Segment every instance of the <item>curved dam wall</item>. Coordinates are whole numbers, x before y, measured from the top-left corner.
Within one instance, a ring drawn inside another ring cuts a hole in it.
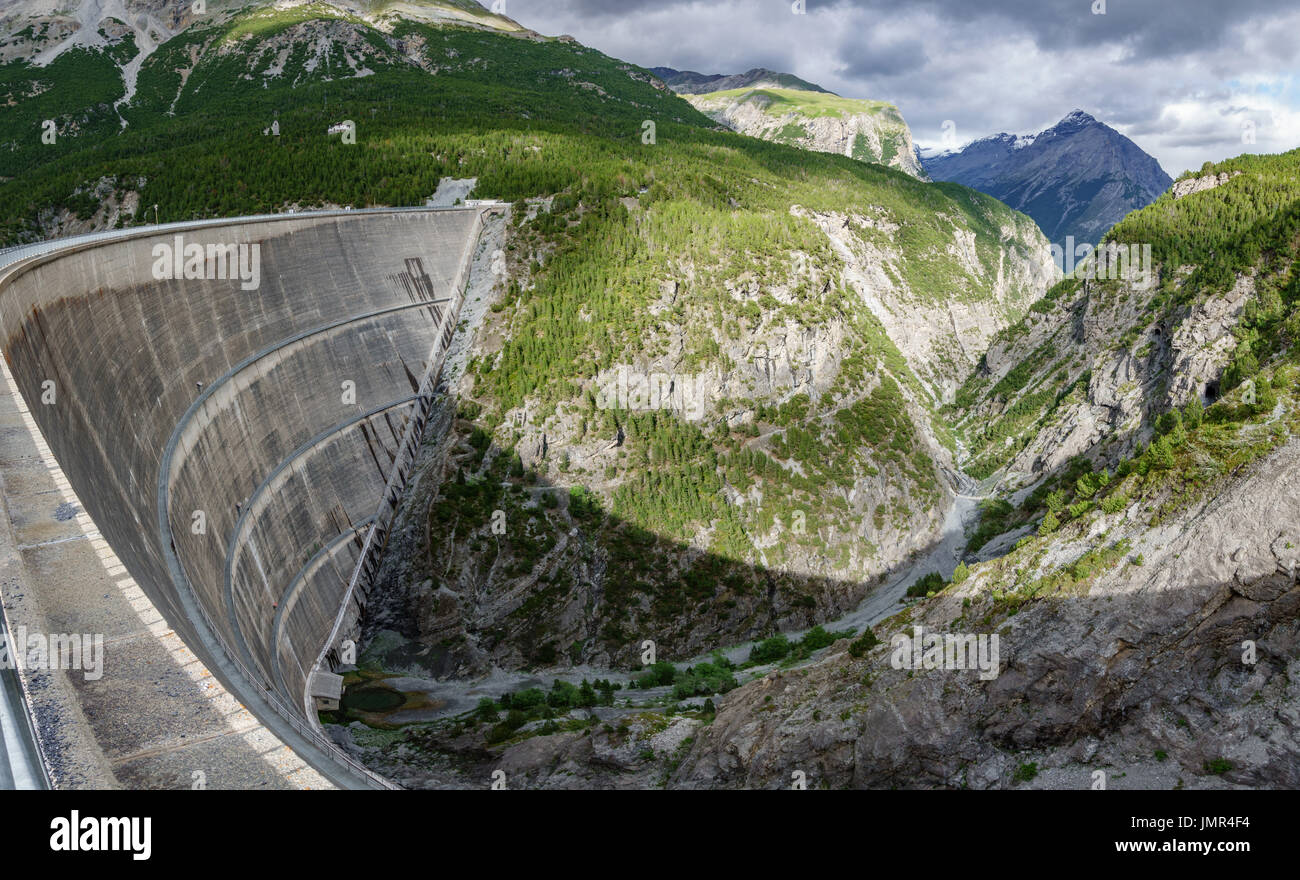
[[[460,299],[482,223],[482,208],[355,212],[163,227],[69,245],[0,269],[0,334],[13,378],[77,496],[136,581],[190,647],[213,666],[241,700],[297,750],[312,753],[309,678],[345,611],[355,615],[365,593],[349,591],[349,580],[392,483],[413,416],[419,419],[421,382],[435,376],[458,315]],[[293,730],[268,714],[297,715]]]

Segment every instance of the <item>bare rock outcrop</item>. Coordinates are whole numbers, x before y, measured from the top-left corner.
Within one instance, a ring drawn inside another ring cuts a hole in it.
[[[998,587],[996,568],[980,569],[970,580],[879,628],[882,637],[919,625],[929,632],[992,631],[1000,637],[1000,675],[985,682],[973,671],[894,669],[887,643],[857,661],[843,650],[808,668],[775,672],[724,697],[714,724],[704,729],[670,784],[682,787],[788,787],[793,772],[803,771],[812,787],[1011,787],[1018,767],[1032,761],[1045,780],[1086,788],[1098,768],[1118,787],[1300,786],[1300,660],[1300,588],[1296,581],[1300,537],[1300,442],[1292,440],[1218,495],[1157,528],[1146,528],[1144,515],[1114,514],[1096,527],[1129,537],[1144,566],[1121,563],[1103,574],[1083,594],[1041,596],[1010,617],[998,614],[988,590]],[[1063,536],[1046,555],[1060,565],[1081,554],[1087,542]]]
[[[1242,171],[1236,171],[1232,173],[1223,172],[1185,179],[1174,183],[1171,188],[1174,199],[1178,200],[1192,194],[1209,190],[1225,184],[1232,178],[1240,175]]]

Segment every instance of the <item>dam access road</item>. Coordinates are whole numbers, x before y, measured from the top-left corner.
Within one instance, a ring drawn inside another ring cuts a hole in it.
[[[479,235],[504,206],[488,203],[455,208],[330,211],[199,221],[92,234],[0,251],[0,338],[5,362],[0,381],[0,591],[10,655],[23,659],[0,671],[0,731],[5,755],[0,787],[113,788],[359,788],[391,785],[339,752],[320,732],[312,698],[365,602],[365,588],[420,438],[472,264],[483,257]],[[172,272],[158,254],[174,253],[184,272]]]

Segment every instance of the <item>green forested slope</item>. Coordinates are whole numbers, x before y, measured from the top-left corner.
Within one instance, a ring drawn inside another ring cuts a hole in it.
[[[896,270],[924,298],[979,294],[995,272],[1012,212],[994,200],[953,185],[930,185],[884,167],[727,134],[644,71],[572,42],[405,21],[384,32],[332,7],[314,5],[279,11],[254,9],[197,23],[157,49],[141,68],[135,98],[120,111],[128,126],[83,132],[65,124],[78,100],[111,105],[112,91],[80,98],[75,72],[16,63],[4,69],[15,90],[40,80],[61,114],[58,149],[1,156],[0,229],[9,244],[42,236],[60,210],[93,216],[95,187],[138,193],[139,221],[172,220],[281,210],[288,205],[420,205],[445,177],[478,178],[474,197],[506,199],[516,205],[508,252],[512,280],[492,316],[488,349],[475,361],[465,430],[477,449],[433,512],[486,572],[497,544],[464,537],[486,530],[494,505],[514,504],[532,526],[512,533],[515,576],[526,576],[571,528],[578,527],[609,561],[600,584],[573,582],[574,559],[536,570],[538,600],[520,611],[526,627],[545,632],[556,609],[597,589],[604,603],[591,625],[610,649],[637,617],[655,620],[666,642],[702,643],[717,634],[808,621],[888,567],[907,542],[919,542],[942,520],[943,486],[937,464],[945,432],[932,413],[933,401],[843,271],[842,261],[816,223],[796,211],[861,213],[895,232]],[[596,374],[617,364],[649,364],[676,347],[674,371],[722,376],[734,390],[697,423],[669,414],[599,409],[591,396]],[[822,390],[750,387],[754,351],[806,334],[835,377]],[[560,510],[528,506],[497,489],[501,476],[571,487],[580,503]],[[515,446],[543,429],[555,454],[526,474]],[[39,138],[37,114],[23,102],[0,110],[0,123]],[[621,434],[626,438],[616,461],[583,466],[578,451]],[[988,271],[972,275],[953,253],[955,229],[967,234]],[[356,122],[355,145],[325,132],[342,119]],[[526,409],[530,427],[517,431],[508,418]],[[830,588],[812,576],[847,579],[852,588]],[[660,303],[664,284],[680,287],[673,304]],[[539,660],[549,656],[546,644],[524,639]],[[806,517],[806,529],[790,530],[796,512]],[[689,544],[709,555],[682,554]]]

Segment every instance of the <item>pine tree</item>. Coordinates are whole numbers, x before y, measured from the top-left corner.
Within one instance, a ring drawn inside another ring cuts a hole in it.
[[[1059,521],[1055,513],[1049,511],[1045,516],[1041,522],[1038,531],[1039,536],[1044,536],[1055,532],[1059,526]]]

